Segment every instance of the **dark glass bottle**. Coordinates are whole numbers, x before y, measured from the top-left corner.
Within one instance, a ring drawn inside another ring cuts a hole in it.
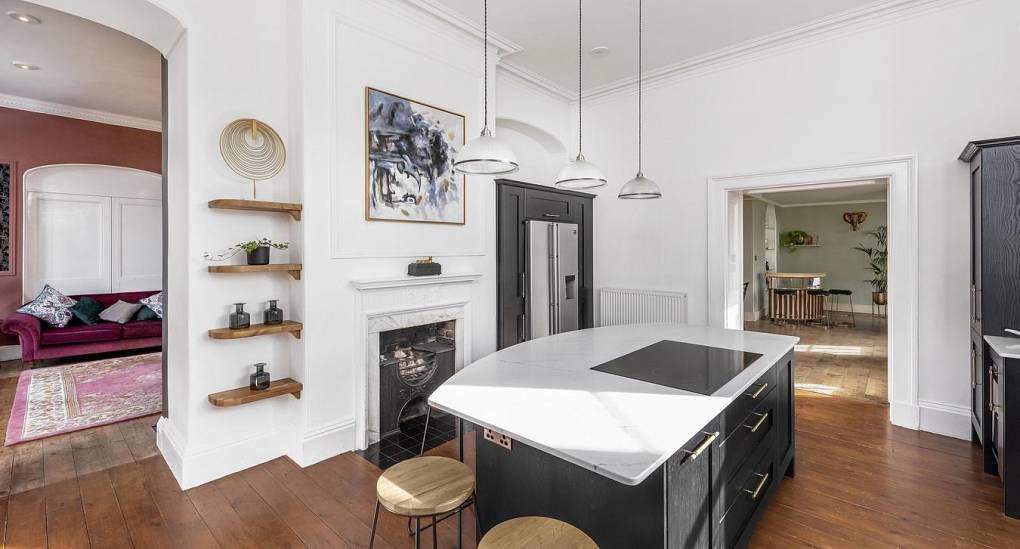
[[[256,369],[256,372],[250,375],[250,389],[258,391],[267,389],[270,385],[270,374],[264,370],[266,363],[257,363],[253,365]]]
[[[264,312],[264,323],[268,325],[281,324],[283,320],[283,310],[277,306],[278,300],[268,300],[269,306]]]
[[[229,317],[229,329],[244,329],[250,327],[250,314],[244,311],[244,307],[245,303],[235,303],[235,312],[231,313]]]

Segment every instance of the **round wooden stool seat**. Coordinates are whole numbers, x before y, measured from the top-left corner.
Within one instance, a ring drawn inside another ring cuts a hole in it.
[[[500,523],[488,531],[478,545],[478,549],[543,549],[547,548],[564,549],[599,549],[594,541],[583,532],[570,524],[555,519],[543,517],[519,517]]]
[[[442,514],[456,509],[472,496],[475,486],[475,476],[471,469],[463,463],[454,459],[436,456],[429,456],[409,459],[394,465],[382,473],[377,482],[377,497],[380,504],[391,513],[408,517],[418,517]]]

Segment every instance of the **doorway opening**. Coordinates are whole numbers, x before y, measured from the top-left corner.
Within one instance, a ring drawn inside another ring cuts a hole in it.
[[[790,189],[755,190],[743,193],[743,310],[745,330],[796,336],[801,339],[796,348],[795,387],[811,393],[887,404],[887,294],[888,182],[884,178],[818,188],[808,185]]]
[[[924,428],[924,417],[917,398],[917,231],[916,158],[910,155],[890,158],[803,168],[757,172],[709,178],[707,182],[708,224],[707,261],[708,320],[711,325],[734,329],[744,329],[743,211],[745,194],[806,189],[853,187],[863,181],[885,181],[887,185],[887,226],[888,234],[887,293],[891,296],[886,307],[885,322],[887,329],[887,393],[890,420],[893,424],[913,429]]]

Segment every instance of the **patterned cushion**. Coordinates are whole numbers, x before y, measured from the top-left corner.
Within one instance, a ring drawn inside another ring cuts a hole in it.
[[[77,302],[66,296],[47,284],[35,299],[19,308],[17,312],[34,316],[54,327],[65,327],[73,317],[71,309]]]
[[[115,322],[123,324],[131,320],[137,312],[143,305],[139,303],[127,303],[118,299],[118,301],[100,313],[100,318],[109,322]]]
[[[163,303],[163,291],[146,298],[141,299],[140,302],[141,303],[150,309],[156,314],[158,318],[162,319],[164,314]]]

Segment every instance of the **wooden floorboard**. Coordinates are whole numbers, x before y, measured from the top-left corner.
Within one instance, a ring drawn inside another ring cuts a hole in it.
[[[343,549],[362,549],[368,546],[379,469],[355,454],[345,453],[303,469],[287,458],[281,458],[184,492],[155,448],[154,416],[0,449],[0,537],[9,548],[217,548],[333,547]],[[784,480],[748,545],[754,549],[831,548],[1011,548],[1020,547],[1020,521],[1003,517],[1000,479],[983,473],[980,449],[969,442],[890,426],[887,406],[867,400],[826,396],[815,392],[797,391],[797,477]],[[401,549],[414,547],[405,520],[382,511],[376,548]],[[0,368],[0,429],[5,429],[17,379]],[[827,380],[861,391],[860,371],[845,365]],[[440,547],[456,547],[456,521],[452,519],[439,526]],[[470,509],[464,514],[464,547],[473,547],[474,515]],[[456,440],[429,452],[455,457]],[[465,461],[473,465],[473,447],[467,442]],[[828,374],[817,368],[811,374],[824,382]],[[430,533],[422,545],[431,548]]]

